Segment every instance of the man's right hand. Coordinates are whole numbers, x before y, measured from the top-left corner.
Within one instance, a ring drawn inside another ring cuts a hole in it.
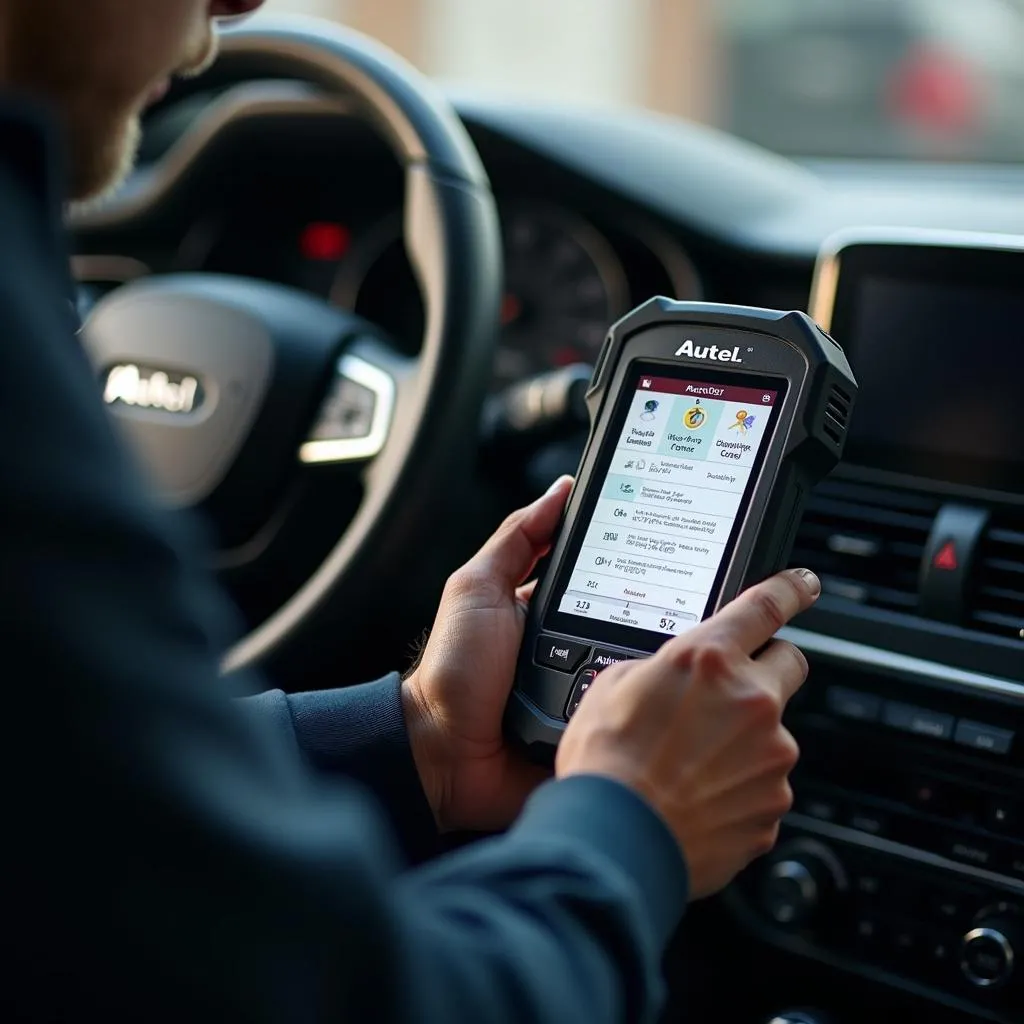
[[[790,619],[813,604],[820,592],[820,582],[807,570],[788,570],[750,589],[717,614],[682,636],[670,641],[648,660],[618,664],[602,672],[589,690],[563,736],[556,759],[556,775],[592,774],[615,778],[643,796],[665,820],[681,846],[689,868],[692,899],[710,895],[727,885],[749,862],[773,848],[781,819],[793,803],[788,777],[798,758],[797,743],[781,723],[783,709],[807,677],[807,661],[795,646],[772,638]]]

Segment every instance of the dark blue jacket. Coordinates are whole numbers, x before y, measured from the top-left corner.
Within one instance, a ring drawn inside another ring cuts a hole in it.
[[[411,869],[401,851],[428,838],[433,824],[410,757],[395,676],[354,689],[288,697],[275,690],[245,701],[231,700],[217,668],[230,611],[206,570],[188,518],[157,509],[114,435],[92,370],[74,336],[67,298],[70,283],[54,149],[44,122],[7,102],[0,109],[0,673],[3,682],[2,809],[4,973],[0,1017],[11,1020],[373,1022],[592,1024],[651,1020],[659,1007],[659,957],[687,902],[686,870],[670,833],[643,801],[610,779],[580,777],[543,785],[509,833]],[[267,688],[247,678],[248,693]]]

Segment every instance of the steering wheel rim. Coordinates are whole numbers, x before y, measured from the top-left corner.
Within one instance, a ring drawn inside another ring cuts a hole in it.
[[[386,576],[403,552],[411,552],[445,487],[444,480],[462,460],[451,457],[460,445],[476,444],[482,407],[492,371],[498,326],[502,277],[500,230],[496,206],[482,163],[462,123],[436,86],[405,61],[363,34],[317,19],[290,16],[254,19],[223,31],[219,69],[244,79],[258,76],[302,80],[346,97],[386,139],[405,171],[404,235],[407,253],[420,287],[425,311],[425,330],[418,358],[413,362],[382,350],[380,336],[359,337],[343,358],[387,367],[397,386],[386,441],[364,471],[364,497],[358,509],[319,567],[279,608],[227,651],[221,665],[225,673],[254,665],[292,647],[313,628],[327,607],[359,600],[357,581]],[[240,306],[229,280],[192,274],[199,286],[182,293],[187,303],[198,295],[228,297],[228,306]],[[104,321],[116,320],[103,305],[125,292],[121,307],[146,305],[146,284],[131,284],[100,303],[93,314],[102,336]],[[278,307],[292,303],[301,318],[303,306],[279,288]],[[111,346],[102,340],[89,344],[109,359]],[[336,321],[351,330],[354,318],[338,313]],[[167,302],[166,287],[155,298]],[[122,325],[107,334],[125,333]]]
[[[226,654],[222,667],[229,672],[261,661],[300,630],[347,577],[372,570],[366,557],[376,535],[409,532],[411,525],[402,497],[436,482],[437,451],[451,450],[428,424],[453,395],[475,396],[462,404],[477,407],[468,419],[475,431],[492,366],[500,306],[501,252],[498,216],[485,169],[464,126],[438,89],[408,63],[364,35],[335,25],[297,19],[245,23],[224,33],[221,62],[241,65],[255,57],[266,71],[278,64],[283,74],[294,73],[329,90],[340,88],[364,105],[367,116],[382,132],[406,170],[405,246],[423,295],[427,321],[418,366],[421,411],[403,410],[412,427],[406,430],[391,428],[390,437],[368,471],[366,492],[358,512],[321,565],[297,592]],[[449,424],[448,433],[460,434],[460,426]],[[433,458],[423,449],[434,447]]]

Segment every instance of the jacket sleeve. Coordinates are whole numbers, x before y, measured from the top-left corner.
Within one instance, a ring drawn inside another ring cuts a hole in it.
[[[264,715],[246,715],[227,694],[216,669],[227,608],[197,556],[185,519],[156,509],[114,436],[91,369],[68,333],[66,307],[29,216],[31,203],[0,175],[0,427],[0,636],[3,652],[5,742],[0,745],[6,840],[3,845],[8,984],[2,995],[6,1019],[199,1020],[327,1022],[372,1020],[384,1024],[607,1024],[652,1021],[659,1000],[658,957],[686,901],[686,874],[679,851],[663,823],[639,798],[608,779],[580,778],[549,784],[538,791],[512,832],[412,871],[405,868],[389,825],[366,787],[308,769],[291,738]]]
[[[269,721],[287,737],[295,737],[299,753],[313,768],[328,775],[353,780],[370,789],[388,814],[405,857],[418,863],[438,850],[438,832],[412,756],[400,696],[400,675],[394,673],[374,682],[342,688],[294,694],[274,690],[240,700],[244,709]]]

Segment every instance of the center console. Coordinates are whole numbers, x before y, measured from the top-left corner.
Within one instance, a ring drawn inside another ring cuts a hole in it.
[[[824,581],[821,605],[786,632],[812,664],[809,680],[787,714],[803,755],[793,778],[795,802],[773,854],[754,865],[728,894],[728,903],[743,929],[776,947],[993,1022],[1024,1022],[1024,436],[1015,427],[1024,371],[1024,250],[1020,240],[915,235],[840,238],[819,263],[813,313],[846,349],[861,387],[861,403],[852,425],[848,464],[818,491],[801,530],[793,561],[814,568]]]
[[[856,646],[830,651],[816,635],[792,629],[790,637],[808,653],[813,673],[789,715],[803,754],[794,779],[795,804],[775,852],[743,877],[732,903],[747,925],[769,941],[797,952],[914,989],[939,1000],[971,1005],[993,1020],[1024,1020],[1024,692],[992,678],[936,678],[912,659],[896,659],[889,665],[855,666]]]

